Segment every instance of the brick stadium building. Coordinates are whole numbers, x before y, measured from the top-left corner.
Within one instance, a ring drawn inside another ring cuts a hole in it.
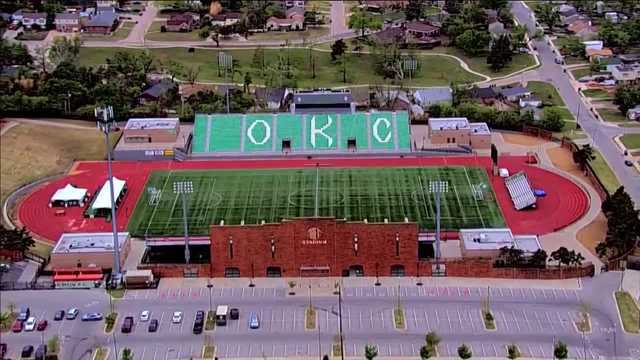
[[[224,226],[214,225],[211,229],[211,272],[213,277],[266,277],[329,276],[395,276],[414,275],[418,257],[418,225],[414,223],[377,223],[349,222],[332,218],[302,218],[284,221],[276,224]]]

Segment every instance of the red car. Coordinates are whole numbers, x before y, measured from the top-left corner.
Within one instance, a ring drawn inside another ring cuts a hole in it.
[[[23,322],[20,320],[15,320],[11,328],[13,332],[18,333],[22,331],[23,329]]]
[[[37,323],[37,330],[40,331],[44,331],[47,327],[48,323],[47,320],[43,320],[45,319],[41,320]]]

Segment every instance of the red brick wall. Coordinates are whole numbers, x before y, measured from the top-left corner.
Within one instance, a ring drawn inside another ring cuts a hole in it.
[[[139,264],[137,268],[141,270],[145,270],[148,269],[153,271],[154,277],[160,278],[165,277],[184,277],[184,271],[186,266],[183,264]],[[198,277],[211,277],[210,268],[210,264],[189,264],[189,269],[198,269]]]
[[[500,278],[529,279],[563,279],[593,276],[595,272],[595,268],[593,264],[587,263],[579,267],[565,267],[549,266],[545,269],[525,268],[497,268],[493,267],[494,260],[490,259],[474,258],[460,258],[462,259],[449,260],[445,261],[446,271],[446,275],[452,277]],[[420,267],[421,275],[429,276],[431,273],[431,262],[423,262]]]
[[[213,276],[224,276],[225,267],[239,267],[241,276],[252,276],[252,263],[256,278],[266,276],[266,267],[275,266],[282,268],[282,276],[293,277],[309,275],[301,272],[301,267],[329,268],[325,276],[339,276],[352,265],[361,265],[366,276],[376,276],[376,262],[380,276],[389,276],[391,265],[404,264],[408,275],[415,266],[417,258],[417,246],[418,226],[414,223],[369,224],[343,221],[327,218],[320,219],[299,219],[276,224],[233,226],[211,226],[212,272]],[[233,259],[229,253],[229,240],[233,240]],[[354,238],[357,233],[358,249],[357,256],[354,248]],[[399,240],[399,256],[396,256],[396,233]],[[275,246],[275,254],[272,258],[271,243],[272,238]],[[314,229],[319,229],[319,235],[314,237]]]

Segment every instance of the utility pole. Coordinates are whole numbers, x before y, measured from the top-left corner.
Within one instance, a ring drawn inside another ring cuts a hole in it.
[[[434,273],[438,276],[443,275],[443,272],[440,265],[441,258],[440,237],[441,239],[440,228],[440,223],[441,219],[440,208],[441,194],[448,192],[448,181],[437,180],[435,181],[430,181],[428,191],[435,194],[436,218],[436,226],[435,243],[436,247],[435,252],[435,261],[436,261]]]
[[[341,356],[341,360],[344,360],[344,347],[343,336],[342,315],[342,307],[341,288],[341,284],[338,289],[338,293],[339,311],[339,334],[340,340]]]
[[[113,252],[114,257],[113,276],[119,284],[121,271],[120,264],[119,242],[117,230],[117,216],[115,203],[114,188],[112,169],[112,165],[111,146],[109,138],[110,133],[114,127],[115,119],[112,106],[106,106],[102,108],[95,108],[94,113],[98,123],[98,127],[105,135],[105,144],[107,152],[107,160],[108,176],[110,192],[111,220],[113,239]]]
[[[188,267],[190,260],[189,238],[188,231],[187,206],[186,194],[193,193],[193,185],[192,181],[177,181],[173,183],[173,192],[182,198],[183,218],[184,235],[185,245],[184,255],[185,259],[185,263]]]

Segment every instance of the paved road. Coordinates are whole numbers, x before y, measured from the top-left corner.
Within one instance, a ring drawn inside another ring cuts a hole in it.
[[[347,10],[343,1],[332,1],[331,4],[330,14],[331,24],[330,23],[331,28],[330,35],[334,36],[345,33],[345,32],[349,31],[348,27],[346,23],[346,16],[345,12]]]
[[[123,42],[130,43],[144,44],[145,40],[144,39],[146,33],[152,24],[158,12],[158,8],[155,6],[154,2],[148,2],[143,13],[136,18],[137,23],[130,32],[128,36]]]
[[[362,356],[364,344],[377,344],[381,356],[409,357],[417,355],[426,331],[435,330],[443,339],[439,351],[442,356],[455,356],[457,346],[463,342],[470,344],[476,357],[503,357],[508,344],[517,343],[526,357],[551,358],[554,340],[567,342],[572,357],[591,359],[606,357],[630,358],[640,354],[640,344],[635,337],[621,332],[611,294],[620,281],[620,273],[607,273],[595,279],[585,279],[583,289],[553,289],[509,288],[417,286],[387,287],[360,286],[344,288],[342,312],[346,356]],[[312,301],[318,309],[318,330],[304,331],[304,310],[308,303],[307,295],[287,296],[287,288],[213,288],[211,296],[213,305],[228,304],[240,309],[240,319],[202,335],[193,335],[191,328],[196,311],[209,309],[209,294],[207,288],[185,288],[129,291],[117,305],[120,316],[113,337],[102,333],[102,323],[84,323],[77,320],[56,322],[47,331],[44,340],[57,333],[63,341],[64,359],[85,359],[90,350],[98,345],[121,350],[124,346],[132,348],[138,359],[182,359],[198,355],[207,338],[213,340],[217,347],[217,355],[223,358],[250,357],[314,356],[319,353],[328,353],[338,331],[338,305],[336,296],[314,297]],[[81,312],[94,311],[108,312],[109,303],[101,290],[56,290],[32,292],[3,292],[3,304],[30,304],[37,317],[51,318],[55,310],[69,306],[70,299],[81,308]],[[573,327],[581,301],[590,303],[593,332],[584,337]],[[13,354],[26,344],[38,344],[43,340],[38,332],[3,335]],[[481,303],[488,295],[496,321],[497,331],[485,331],[481,320]],[[137,321],[139,313],[146,309],[161,323],[157,333],[148,333],[146,323]],[[399,298],[405,312],[406,330],[394,329],[392,311]],[[119,330],[124,316],[135,316],[136,326],[131,334],[121,334]],[[260,329],[249,329],[247,323],[249,312],[256,312],[261,320]],[[184,311],[184,320],[177,325],[170,321],[173,311]]]
[[[635,201],[636,207],[640,207],[640,175],[631,167],[624,166],[624,157],[622,153],[612,140],[615,136],[625,133],[640,133],[640,128],[622,128],[614,126],[609,126],[596,119],[575,89],[568,74],[564,72],[562,66],[553,62],[556,57],[550,45],[544,40],[532,40],[538,51],[541,67],[534,71],[521,75],[524,77],[551,82],[556,87],[568,108],[577,119],[583,130],[591,137],[592,141],[604,156],[626,190]],[[535,30],[535,20],[532,11],[521,2],[513,2],[510,10],[520,23],[525,24],[532,34]]]

